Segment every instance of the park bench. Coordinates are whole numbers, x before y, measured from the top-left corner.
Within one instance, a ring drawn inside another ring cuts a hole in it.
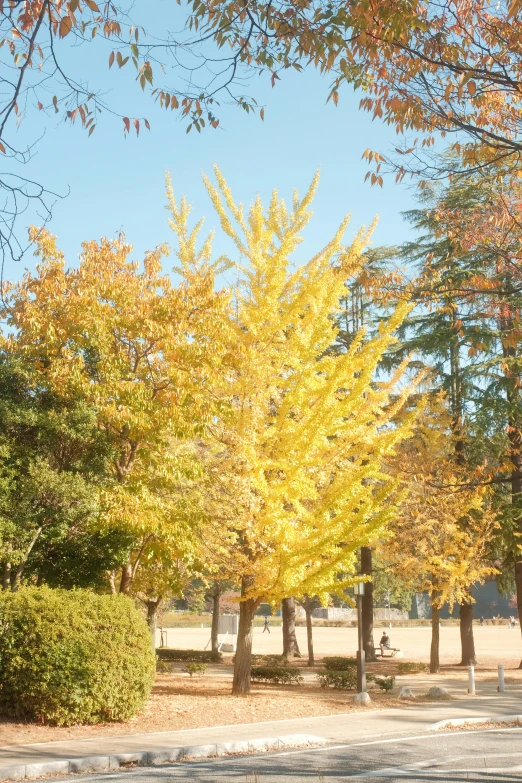
[[[384,650],[382,654],[382,657],[386,657],[386,653],[390,653],[389,657],[396,657],[400,652],[401,654],[401,649],[399,648],[393,648],[389,647],[391,648],[384,648]],[[374,650],[376,655],[381,654],[381,649],[379,646],[375,647],[374,646]],[[398,656],[401,657],[403,656]]]

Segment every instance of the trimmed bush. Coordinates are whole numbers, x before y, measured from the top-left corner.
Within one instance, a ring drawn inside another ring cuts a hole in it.
[[[288,664],[288,660],[287,656],[283,655],[273,654],[272,655],[268,654],[252,654],[251,658],[252,664],[262,666],[285,666]],[[235,662],[235,655],[233,659]]]
[[[323,660],[323,664],[327,670],[340,671],[345,671],[357,666],[357,662],[356,658],[350,657],[325,657]]]
[[[397,670],[398,674],[402,674],[417,673],[428,671],[429,668],[427,663],[422,662],[418,662],[404,661],[398,663]]]
[[[88,591],[27,587],[15,593],[0,592],[0,713],[19,719],[34,719],[59,725],[127,720],[136,715],[143,706],[153,684],[155,665],[149,630],[143,617],[130,599],[120,595],[98,595]]]
[[[206,651],[194,650],[181,650],[170,648],[157,648],[156,653],[159,659],[163,661],[169,661],[205,663],[221,663],[223,659],[221,653],[214,653],[210,650]]]
[[[386,692],[390,691],[394,688],[395,678],[392,676],[380,676],[369,674],[367,676],[367,681],[373,682]]]
[[[286,685],[301,685],[303,682],[303,678],[298,671],[289,668],[281,667],[257,666],[251,668],[251,679],[254,681]]]
[[[356,688],[357,682],[357,673],[355,668],[351,667],[344,670],[338,671],[332,670],[328,670],[324,673],[318,675],[319,682],[322,688],[331,687],[334,689],[351,690]]]
[[[204,663],[188,662],[186,666],[181,670],[185,673],[188,673],[191,678],[195,674],[202,676],[202,675],[206,673],[207,668],[207,664]]]

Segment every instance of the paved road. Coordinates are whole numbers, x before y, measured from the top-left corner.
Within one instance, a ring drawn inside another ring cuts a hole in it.
[[[405,779],[412,783],[416,781],[433,781],[437,783],[470,782],[520,783],[522,776],[522,728],[500,728],[489,730],[441,732],[427,734],[405,735],[333,745],[321,748],[289,751],[273,754],[187,763],[156,768],[138,769],[111,774],[74,777],[74,783],[201,783],[332,783],[349,779],[380,783]]]

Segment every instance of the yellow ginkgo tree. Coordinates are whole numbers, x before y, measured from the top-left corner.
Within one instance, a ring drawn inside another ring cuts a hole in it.
[[[222,408],[210,424],[211,438],[207,441],[206,466],[211,479],[206,508],[209,522],[203,540],[210,558],[241,584],[240,621],[232,692],[241,694],[249,692],[253,618],[260,601],[278,601],[289,595],[324,595],[339,572],[353,578],[357,547],[376,539],[395,511],[396,484],[381,468],[382,461],[409,432],[409,423],[393,424],[410,390],[400,385],[402,370],[383,383],[375,383],[375,371],[408,307],[400,306],[372,340],[355,339],[347,352],[339,356],[329,350],[336,340],[336,317],[347,276],[357,269],[370,232],[361,231],[349,248],[342,243],[349,220],[345,219],[329,244],[304,265],[292,265],[290,259],[302,240],[317,182],[317,177],[302,200],[295,193],[291,210],[274,191],[267,211],[257,197],[247,213],[237,204],[220,172],[216,169],[217,187],[205,181],[223,230],[235,245],[238,282],[230,325],[230,341],[217,392]]]
[[[77,267],[68,267],[52,236],[44,230],[33,231],[39,263],[35,274],[28,272],[18,284],[5,287],[3,315],[10,327],[2,340],[3,349],[32,361],[38,385],[58,392],[63,398],[82,399],[95,411],[100,429],[105,433],[113,455],[111,472],[100,496],[101,526],[131,532],[134,545],[127,562],[122,563],[120,591],[128,594],[138,567],[165,541],[179,558],[185,550],[193,552],[192,536],[198,521],[198,509],[186,503],[188,487],[198,481],[200,461],[195,445],[213,416],[213,390],[219,371],[219,345],[227,345],[220,332],[228,323],[229,298],[226,291],[217,291],[207,245],[193,257],[178,285],[162,270],[162,257],[168,249],[161,247],[147,254],[141,265],[128,259],[132,249],[123,239],[85,242]],[[180,233],[180,242],[190,244],[191,238]]]

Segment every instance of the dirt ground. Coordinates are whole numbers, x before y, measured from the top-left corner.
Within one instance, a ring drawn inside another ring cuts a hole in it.
[[[488,665],[496,665],[501,662],[507,667],[518,666],[522,656],[522,639],[520,628],[511,629],[506,625],[474,627],[475,645],[479,662]],[[391,639],[391,646],[400,648],[406,660],[429,662],[431,631],[430,627],[415,627],[395,628],[387,629]],[[317,655],[354,655],[357,647],[357,628],[336,628],[314,627],[314,649]],[[203,649],[209,640],[210,629],[206,628],[166,628],[168,647],[182,649]],[[458,625],[450,626],[443,625],[440,630],[440,663],[446,665],[458,663],[460,659],[460,634]],[[263,632],[262,628],[255,628],[253,636],[253,652],[259,654],[280,654],[282,650],[282,628],[273,626],[270,634]],[[304,655],[307,648],[305,628],[297,627],[296,632],[301,651]],[[377,644],[383,629],[381,625],[374,629],[374,639]],[[160,638],[158,633],[158,647]]]
[[[316,685],[315,671],[309,670],[304,659],[291,662],[305,674],[305,686],[278,687],[263,684],[254,686],[250,697],[233,697],[230,692],[231,682],[231,656],[225,656],[225,666],[211,667],[205,676],[191,680],[179,670],[169,674],[158,674],[152,694],[143,712],[132,721],[91,726],[54,727],[30,723],[0,722],[0,745],[54,741],[76,738],[154,732],[265,721],[273,719],[314,716],[355,711],[350,692],[323,690]],[[518,670],[522,649],[520,630],[497,626],[474,629],[479,664],[476,670],[476,679],[495,681],[498,662],[504,664],[507,683],[522,683],[522,670]],[[314,643],[318,667],[324,655],[354,655],[356,642],[356,630],[349,628],[314,628]],[[441,631],[441,672],[436,681],[446,680],[448,685],[465,680],[467,672],[458,666],[460,647],[459,628],[443,627]],[[404,660],[428,662],[429,658],[430,628],[393,628],[389,631],[393,647],[400,647],[404,652]],[[208,629],[170,629],[168,642],[171,647],[203,649],[208,639]],[[282,648],[281,628],[275,628],[270,635],[262,633],[262,629],[254,629],[254,653],[280,653]],[[397,699],[397,690],[391,695],[373,691],[371,710],[406,706]],[[387,658],[368,667],[370,672],[396,675],[400,660]],[[408,680],[421,693],[427,691],[430,685],[430,674],[408,675]],[[306,648],[305,629],[298,628],[298,640],[304,654]],[[382,630],[376,628],[375,638],[377,642]]]
[[[217,667],[202,677],[190,679],[179,671],[169,674],[158,674],[152,694],[143,712],[131,721],[88,726],[56,727],[3,720],[0,724],[0,745],[57,741],[69,739],[155,732],[257,722],[287,718],[298,718],[350,712],[368,708],[356,708],[352,702],[353,692],[325,690],[314,684],[315,676],[311,671],[304,686],[273,686],[265,684],[254,684],[249,697],[235,697],[231,695],[231,669],[227,665],[222,676]],[[396,693],[391,695],[372,690],[372,710],[406,706],[399,700]],[[387,663],[380,666],[376,664],[368,668],[383,674],[394,673],[397,664]],[[305,662],[296,662],[296,666],[302,667]]]

